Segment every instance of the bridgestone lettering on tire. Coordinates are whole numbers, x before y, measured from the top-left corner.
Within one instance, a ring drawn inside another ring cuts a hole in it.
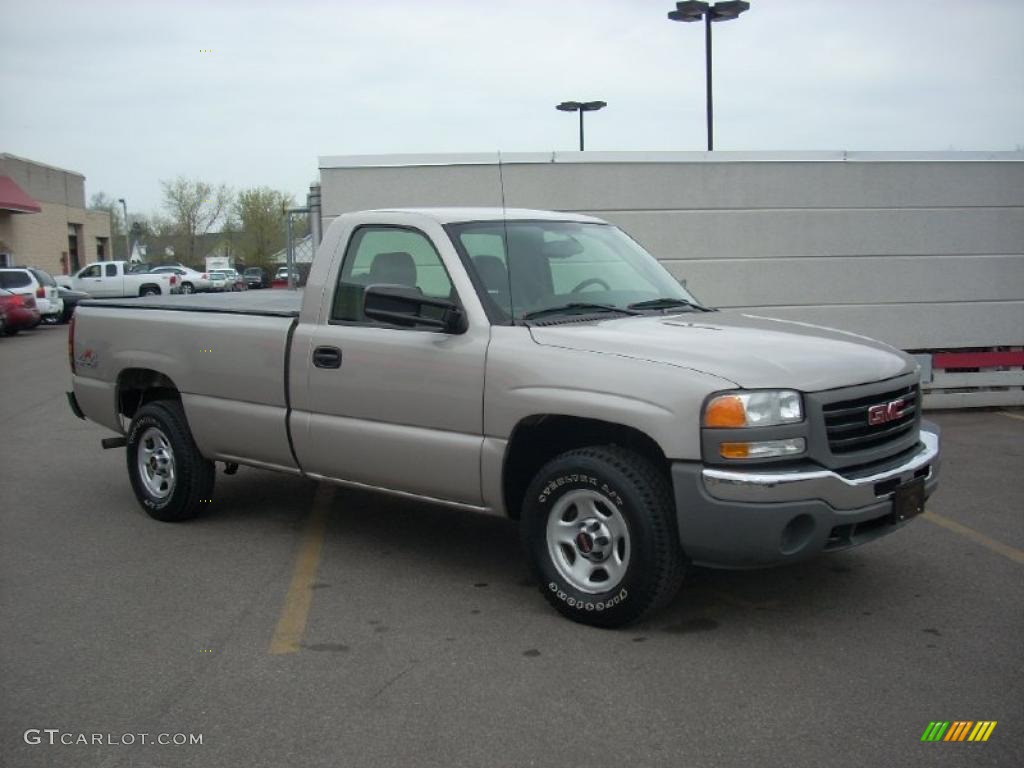
[[[578,622],[603,627],[617,627],[633,622],[665,606],[675,595],[683,577],[684,559],[678,540],[671,486],[666,476],[644,457],[615,445],[574,449],[555,458],[540,470],[528,488],[522,512],[521,531],[528,558],[548,602],[564,615]]]
[[[127,467],[133,491],[146,513],[155,519],[166,522],[177,522],[193,518],[199,514],[212,497],[215,477],[214,464],[203,457],[196,446],[180,403],[173,401],[158,401],[143,406],[136,414],[129,429],[126,450]]]

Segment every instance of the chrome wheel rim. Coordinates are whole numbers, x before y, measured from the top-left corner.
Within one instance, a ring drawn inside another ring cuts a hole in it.
[[[191,284],[184,284],[181,288],[182,294],[191,294],[195,291]]]
[[[631,552],[629,530],[625,519],[614,503],[602,494],[592,490],[580,489],[571,491],[557,501],[549,513],[546,531],[546,538],[549,555],[559,575],[575,589],[588,594],[597,594],[612,590],[621,582],[628,568]]]
[[[157,427],[149,427],[143,433],[138,443],[137,462],[138,474],[148,493],[155,498],[160,499],[166,498],[173,493],[176,477],[174,455],[167,436]]]

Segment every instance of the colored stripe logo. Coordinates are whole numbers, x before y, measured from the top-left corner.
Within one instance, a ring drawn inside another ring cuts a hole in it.
[[[998,721],[933,721],[928,724],[921,737],[921,742],[931,742],[946,741],[961,742],[965,741],[976,742],[983,742],[988,741]]]

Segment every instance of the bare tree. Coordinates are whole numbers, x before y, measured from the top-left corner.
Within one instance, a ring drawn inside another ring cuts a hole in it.
[[[174,225],[181,242],[184,253],[182,257],[185,263],[192,264],[197,261],[196,246],[198,237],[206,234],[228,212],[232,202],[232,194],[229,188],[223,184],[216,187],[205,182],[179,177],[171,181],[161,180],[163,192],[163,206]]]

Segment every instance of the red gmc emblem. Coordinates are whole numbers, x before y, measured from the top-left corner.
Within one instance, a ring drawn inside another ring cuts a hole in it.
[[[902,416],[905,403],[904,399],[899,399],[890,402],[869,407],[867,412],[869,425],[875,426],[887,423],[896,420]]]

